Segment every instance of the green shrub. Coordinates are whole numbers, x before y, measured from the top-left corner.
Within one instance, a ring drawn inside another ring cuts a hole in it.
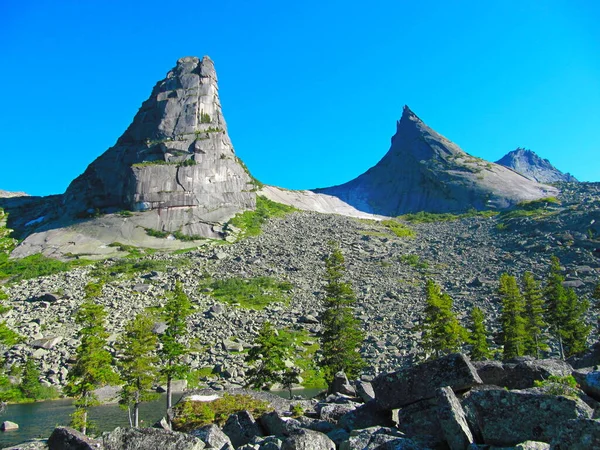
[[[260,234],[262,225],[270,218],[281,217],[298,210],[290,206],[281,204],[270,200],[263,196],[257,196],[256,201],[256,209],[253,211],[246,211],[237,215],[227,223],[241,229],[244,236],[254,236]]]
[[[422,261],[418,255],[414,254],[406,254],[399,257],[400,261],[418,269],[426,269],[430,266],[429,265],[426,261]]]
[[[303,416],[305,411],[301,404],[293,404],[291,408],[292,417],[297,418]]]
[[[288,292],[294,287],[291,283],[274,279],[269,277],[246,278],[228,278],[220,280],[215,280],[208,283],[208,287],[213,290],[208,294],[219,300],[229,304],[239,304],[241,308],[254,309],[262,309],[272,303],[277,302],[285,302],[289,301],[289,297]]]
[[[554,375],[550,375],[547,380],[540,381],[538,380],[534,381],[534,386],[544,388],[547,394],[556,395],[576,397],[577,395],[577,382],[572,375],[562,377]]]
[[[131,211],[127,210],[122,210],[117,212],[117,215],[124,217],[129,217],[133,216],[133,213]]]
[[[415,237],[416,234],[414,230],[393,219],[388,220],[384,220],[380,223],[398,237],[408,237],[410,238]]]
[[[171,233],[166,231],[162,231],[149,228],[145,228],[146,234],[149,236],[159,238],[167,238]]]
[[[230,415],[244,410],[248,411],[255,417],[259,417],[263,414],[272,410],[268,402],[256,399],[249,395],[233,395],[226,393],[222,398],[209,402],[200,402],[186,401],[174,406],[175,418],[173,422],[174,429],[180,431],[189,431],[213,423],[222,426]]]
[[[413,223],[429,223],[455,221],[466,218],[476,218],[474,217],[489,218],[498,215],[498,212],[489,210],[482,211],[478,211],[472,207],[468,212],[459,214],[447,213],[433,213],[422,211],[416,213],[412,213],[399,216],[398,218]]]
[[[209,114],[204,112],[201,112],[201,123],[205,124],[207,123],[211,123],[211,118]]]
[[[84,293],[86,298],[88,299],[92,299],[100,297],[102,295],[103,283],[89,282],[84,288]]]

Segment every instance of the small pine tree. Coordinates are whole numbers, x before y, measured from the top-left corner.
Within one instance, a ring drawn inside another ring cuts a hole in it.
[[[119,404],[128,410],[130,426],[139,427],[139,405],[143,402],[154,400],[158,395],[152,391],[152,386],[158,376],[157,358],[154,353],[157,345],[157,337],[153,330],[154,321],[147,313],[140,313],[134,319],[125,325],[124,332],[117,344],[117,348],[122,353],[117,365],[124,384],[120,394],[121,398]]]
[[[359,349],[364,337],[360,321],[354,317],[353,307],[356,301],[356,297],[349,283],[343,281],[344,271],[344,258],[338,246],[332,243],[331,254],[325,259],[326,271],[326,282],[324,303],[325,309],[321,315],[321,321],[323,329],[321,337],[321,343],[322,355],[321,366],[324,370],[326,380],[331,386],[335,373],[341,371],[345,372],[349,378],[356,378],[365,364],[360,354]]]
[[[587,347],[587,339],[591,330],[591,326],[587,325],[585,321],[589,308],[589,302],[585,299],[579,299],[573,289],[566,289],[565,316],[565,322],[561,328],[563,335],[563,343],[566,357],[585,351]]]
[[[544,291],[545,305],[545,319],[549,326],[551,332],[558,342],[559,348],[559,354],[561,359],[565,359],[565,354],[563,341],[565,333],[563,328],[566,321],[566,309],[567,297],[566,290],[563,285],[564,279],[561,273],[560,261],[556,256],[552,256],[550,268],[547,277]]]
[[[459,351],[462,345],[467,338],[466,330],[459,324],[458,320],[452,310],[453,302],[452,298],[446,293],[442,292],[439,286],[435,284],[432,280],[428,280],[426,284],[426,300],[425,315],[421,329],[422,333],[422,344],[423,348],[427,354],[434,354],[436,358],[446,354]]]
[[[292,353],[292,343],[289,333],[279,333],[269,321],[263,323],[258,335],[254,342],[254,346],[250,349],[245,361],[251,364],[255,364],[248,372],[250,385],[259,389],[270,383],[280,382],[282,375],[286,368],[285,361]]]
[[[167,409],[171,408],[172,404],[172,392],[171,390],[172,380],[185,377],[189,371],[189,367],[183,363],[183,359],[189,352],[188,348],[183,341],[187,333],[187,317],[192,313],[192,307],[189,298],[185,293],[180,282],[177,281],[173,292],[169,297],[163,311],[167,328],[165,332],[161,335],[159,339],[162,345],[159,354],[162,365],[160,372],[166,378],[167,384]]]
[[[23,367],[23,373],[20,385],[19,387],[22,393],[24,398],[31,399],[38,399],[41,395],[40,372],[32,358],[28,358]]]
[[[72,426],[85,434],[91,426],[88,416],[88,408],[100,404],[93,391],[101,386],[118,384],[119,379],[112,367],[112,355],[106,350],[108,334],[105,328],[106,311],[103,306],[89,302],[84,302],[75,315],[75,322],[81,327],[77,334],[81,342],[76,351],[76,362],[69,372],[67,378],[68,382],[65,389],[66,394],[75,398],[74,404],[76,409],[72,416]]]
[[[526,336],[525,325],[525,320],[522,316],[525,310],[523,298],[520,291],[515,277],[505,274],[501,274],[499,292],[502,306],[501,321],[501,333],[503,345],[503,357],[507,359],[518,356],[523,356],[525,349]]]
[[[544,313],[544,302],[542,290],[540,285],[531,272],[525,272],[522,281],[522,291],[525,304],[525,309],[523,315],[525,322],[525,327],[526,337],[524,354],[534,356],[539,360],[541,351],[547,350],[548,347],[545,342],[543,331],[547,325],[543,319]]]
[[[597,300],[596,305],[595,304],[594,309],[598,312],[600,309],[600,283],[598,284],[597,284],[591,297]],[[597,326],[596,324],[597,330],[597,332],[600,336],[600,314],[598,314],[597,317]]]
[[[478,307],[474,307],[471,312],[470,331],[468,342],[471,344],[470,356],[472,360],[483,360],[491,357],[491,352],[487,340],[488,333],[484,321],[485,319],[483,311]]]

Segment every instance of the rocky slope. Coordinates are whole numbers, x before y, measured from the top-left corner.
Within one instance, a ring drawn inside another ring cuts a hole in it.
[[[406,105],[401,119],[397,125],[397,133],[393,136],[390,149],[380,162],[359,177],[342,185],[319,189],[314,191],[337,197],[361,211],[389,216],[420,211],[443,212],[465,211],[470,208],[482,209],[497,208],[502,209],[523,201],[555,195],[557,190],[531,181],[504,167],[470,156],[456,145],[424,124]]]
[[[495,218],[476,217],[449,222],[415,224],[416,238],[397,238],[378,222],[312,212],[299,212],[267,222],[259,236],[244,239],[234,244],[215,246],[209,243],[185,254],[158,253],[144,258],[133,275],[119,273],[115,259],[96,264],[111,274],[97,301],[108,308],[111,342],[115,340],[126,321],[145,308],[163,305],[165,293],[180,279],[197,310],[190,320],[190,341],[200,350],[189,358],[193,368],[212,366],[222,377],[215,384],[244,385],[246,368],[240,350],[251,343],[262,323],[267,319],[279,327],[290,326],[308,331],[314,337],[319,330],[317,320],[323,295],[324,256],[331,240],[339,242],[347,263],[347,274],[358,294],[357,314],[363,322],[367,337],[361,349],[369,364],[366,373],[375,374],[408,364],[419,357],[419,335],[415,327],[420,320],[424,303],[424,285],[427,278],[432,278],[451,294],[463,322],[471,307],[477,305],[485,311],[490,326],[495,326],[498,315],[497,280],[502,272],[519,275],[528,270],[543,279],[551,255],[557,255],[565,267],[566,282],[581,295],[590,295],[600,275],[600,184],[562,184],[562,205],[545,205],[523,214],[501,215]],[[51,384],[63,385],[70,358],[76,346],[74,311],[83,300],[85,284],[97,280],[90,267],[5,286],[12,309],[4,317],[9,325],[26,337],[26,342],[6,350],[9,363],[22,361],[32,353],[42,368],[44,379]],[[249,310],[221,303],[212,297],[204,281],[209,276],[213,279],[267,276],[291,282],[294,286],[289,303],[274,303],[262,310]]]
[[[495,163],[511,169],[517,172],[530,180],[542,183],[569,182],[577,182],[576,178],[568,173],[563,173],[552,165],[547,159],[543,159],[534,152],[530,150],[522,148],[518,148],[510,152]]]

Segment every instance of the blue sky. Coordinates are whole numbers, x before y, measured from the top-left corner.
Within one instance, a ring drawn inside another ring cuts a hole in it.
[[[165,1],[60,0],[0,2],[0,81],[3,102],[0,108],[1,154],[0,189],[25,191],[35,195],[59,193],[94,159],[117,141],[156,82],[164,77],[180,56],[207,54],[215,61],[224,113],[236,152],[260,181],[289,188],[313,188],[342,183],[365,171],[385,155],[405,103],[426,123],[473,155],[493,161],[519,146],[528,148],[584,181],[600,181],[600,14],[599,1],[381,1],[369,2],[310,0],[301,2],[221,0],[217,2]]]

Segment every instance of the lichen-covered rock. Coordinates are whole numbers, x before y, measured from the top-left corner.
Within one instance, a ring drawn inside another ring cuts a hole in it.
[[[94,450],[103,449],[102,444],[100,441],[93,439],[74,429],[67,427],[58,427],[54,429],[47,442],[49,450]]]
[[[345,373],[341,371],[335,374],[334,379],[331,386],[331,393],[339,393],[345,395],[352,396],[356,396],[356,391],[354,387],[350,383]]]
[[[392,419],[392,412],[389,410],[381,408],[376,401],[372,400],[348,412],[339,418],[338,423],[339,425],[347,430],[360,429],[377,426],[387,427],[391,427],[395,424]]]
[[[433,398],[414,403],[402,408],[397,411],[397,427],[407,438],[418,439],[420,443],[433,448],[446,445],[446,437],[438,416],[438,398]]]
[[[230,415],[223,427],[223,431],[229,438],[234,446],[237,447],[248,443],[254,436],[262,436],[262,431],[252,415],[249,411],[242,411]]]
[[[231,441],[227,435],[215,424],[211,424],[194,430],[189,433],[196,437],[197,437],[205,443],[207,449],[215,449],[222,450],[230,448],[233,448]]]
[[[503,362],[495,361],[484,361],[472,362],[482,380],[486,384],[494,385],[511,389],[526,389],[534,386],[535,381],[547,380],[551,376],[555,376],[562,377],[570,375],[573,369],[569,364],[564,361],[557,359],[548,359],[540,360],[522,358]]]
[[[430,448],[403,436],[397,430],[389,428],[374,427],[370,428],[353,431],[350,437],[339,445],[339,450],[382,450],[386,449],[395,450],[427,450]]]
[[[333,424],[337,424],[339,419],[347,413],[356,409],[356,405],[352,404],[327,404],[320,408],[320,416],[321,420],[324,420]]]
[[[511,446],[528,440],[539,441],[548,443],[557,436],[562,424],[568,420],[592,418],[593,410],[580,399],[554,395],[540,394],[526,390],[518,391],[510,391],[502,389],[491,389],[487,390],[477,390],[466,395],[462,402],[463,408],[471,411],[466,415],[475,423],[470,423],[472,428],[477,428],[483,440],[486,444],[498,446]]]
[[[473,437],[468,425],[463,408],[451,388],[447,387],[439,388],[437,397],[438,403],[437,416],[447,443],[451,450],[463,450],[469,445],[474,442]]]
[[[554,450],[583,450],[600,448],[600,421],[591,419],[581,419],[577,420],[571,420],[564,423],[560,426],[558,435],[551,441],[551,448]]]
[[[174,450],[201,450],[205,448],[205,444],[200,439],[189,434],[153,428],[121,428],[119,427],[111,432],[103,434],[103,440],[104,450],[145,450],[149,449]]]
[[[303,429],[301,429],[296,431],[286,438],[281,446],[281,450],[337,450],[334,442],[324,434],[319,432]]]
[[[455,391],[461,391],[482,383],[481,379],[467,357],[462,354],[451,354],[435,360],[429,361],[419,365],[394,372],[380,375],[372,381],[377,403],[384,409],[393,409],[402,407],[418,401],[435,397],[437,389],[448,385]]]

